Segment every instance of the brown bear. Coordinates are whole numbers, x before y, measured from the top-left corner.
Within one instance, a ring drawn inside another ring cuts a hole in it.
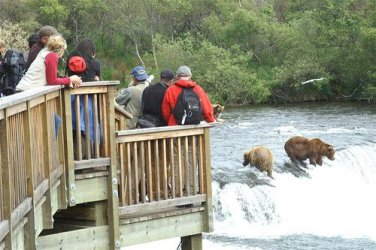
[[[334,147],[322,141],[318,138],[308,139],[302,136],[294,136],[286,142],[284,147],[287,154],[294,164],[298,165],[298,161],[302,162],[304,160],[309,159],[310,163],[316,166],[316,164],[321,166],[323,162],[322,157],[325,156],[330,160],[334,160],[334,156],[335,152]]]
[[[270,149],[264,146],[256,146],[249,150],[250,151],[244,153],[244,159],[243,166],[250,164],[250,165],[255,167],[261,171],[261,172],[266,171],[268,176],[272,178],[273,165],[274,159],[273,155]]]
[[[219,104],[214,104],[212,105],[213,109],[213,113],[216,120],[218,120],[220,118],[221,114],[224,109],[224,106],[223,106]]]

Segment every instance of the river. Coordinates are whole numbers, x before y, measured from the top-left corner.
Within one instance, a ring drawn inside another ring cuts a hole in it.
[[[277,105],[259,106],[225,109],[222,115],[222,122],[211,130],[211,147],[213,182],[214,232],[204,235],[204,249],[225,250],[245,249],[256,250],[307,250],[316,249],[367,250],[376,249],[376,129],[374,125],[376,118],[376,106],[364,103],[309,103],[296,105]],[[284,151],[284,141],[295,135],[302,135],[310,138],[317,137],[334,146],[336,150],[335,161],[324,158],[323,166],[316,167],[307,164],[306,168],[293,167]],[[275,159],[274,180],[254,168],[242,166],[243,153],[255,145],[264,145],[272,149]],[[154,244],[152,249],[176,249],[177,239]]]

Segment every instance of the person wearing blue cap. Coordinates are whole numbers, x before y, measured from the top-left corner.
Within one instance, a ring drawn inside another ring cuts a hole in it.
[[[132,129],[136,128],[139,118],[142,114],[141,103],[142,94],[144,90],[148,85],[148,74],[143,66],[137,66],[131,70],[132,81],[128,88],[121,89],[115,99],[116,103],[123,106],[125,110],[133,115],[133,118],[127,120],[127,128]]]

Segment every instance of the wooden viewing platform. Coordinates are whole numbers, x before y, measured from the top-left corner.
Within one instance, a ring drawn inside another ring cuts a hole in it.
[[[0,99],[0,249],[118,249],[137,244],[175,237],[182,237],[182,249],[202,249],[202,233],[213,231],[210,149],[209,124],[193,126],[176,126],[147,129],[125,130],[127,120],[131,115],[120,108],[114,107],[114,94],[119,81],[103,81],[82,84],[80,88],[70,89],[59,86],[48,86],[23,92]]]

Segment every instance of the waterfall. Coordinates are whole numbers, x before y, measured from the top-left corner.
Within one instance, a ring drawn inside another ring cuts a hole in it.
[[[376,201],[375,197],[376,185],[376,146],[372,145],[365,146],[351,146],[336,153],[336,159],[331,161],[324,159],[324,165],[315,167],[310,165],[304,170],[308,175],[298,177],[288,172],[275,173],[270,185],[261,185],[251,186],[233,181],[222,186],[217,182],[213,182],[213,202],[215,214],[215,229],[214,234],[241,238],[266,237],[266,238],[292,234],[310,234],[322,236],[363,237],[376,239]]]

